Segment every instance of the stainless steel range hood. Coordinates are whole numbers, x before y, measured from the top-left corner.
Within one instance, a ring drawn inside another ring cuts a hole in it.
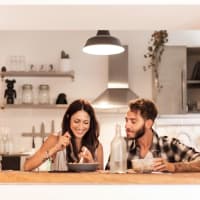
[[[138,97],[134,92],[129,89],[128,76],[128,46],[123,46],[125,47],[125,51],[123,53],[115,55],[110,55],[108,58],[108,65],[109,63],[108,70],[108,88],[93,101],[92,103],[95,108],[111,109],[112,108],[123,108],[128,106],[129,101]]]

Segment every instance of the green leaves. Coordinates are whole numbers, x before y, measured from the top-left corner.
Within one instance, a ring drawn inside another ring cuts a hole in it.
[[[156,96],[159,91],[160,93],[161,88],[163,88],[163,87],[160,82],[159,77],[159,64],[161,61],[162,55],[164,51],[165,47],[165,43],[169,42],[168,41],[168,34],[166,30],[161,30],[159,31],[154,31],[152,35],[151,36],[150,40],[148,43],[149,45],[147,49],[147,53],[143,56],[145,57],[143,58],[150,59],[148,65],[144,66],[143,65],[143,70],[146,71],[148,70],[146,69],[151,69],[153,73],[153,84],[155,89],[153,93],[154,98],[156,99]]]
[[[157,31],[154,31],[150,38],[149,45],[147,49],[147,53],[143,56],[148,59],[149,57],[150,61],[149,64],[147,66],[143,66],[143,68],[145,71],[149,68],[156,68],[154,69],[157,73],[157,70],[158,66],[161,61],[161,58],[164,51],[164,46],[168,41],[168,34],[166,30],[161,30]]]

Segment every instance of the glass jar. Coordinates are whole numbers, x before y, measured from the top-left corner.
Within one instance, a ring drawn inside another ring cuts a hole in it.
[[[33,91],[32,90],[33,86],[30,84],[24,84],[22,87],[22,103],[27,104],[32,104],[33,102]]]
[[[40,84],[42,85],[39,85],[39,103],[42,104],[49,104],[50,100],[49,102],[50,99],[49,92],[49,85],[44,84]]]

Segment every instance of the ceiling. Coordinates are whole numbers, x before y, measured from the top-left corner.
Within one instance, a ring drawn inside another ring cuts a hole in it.
[[[126,30],[150,30],[157,29],[180,30],[196,30],[200,29],[200,5],[177,5],[179,6],[171,5],[172,6],[162,5],[158,6],[152,5],[146,6],[148,5],[25,5],[0,5],[0,30],[95,30],[99,29]]]

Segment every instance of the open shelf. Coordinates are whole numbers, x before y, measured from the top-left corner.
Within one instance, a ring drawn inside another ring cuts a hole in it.
[[[1,109],[5,109],[3,108],[8,109],[8,108],[11,109],[16,109],[20,108],[25,109],[66,109],[68,106],[68,104],[4,104],[6,105],[1,105]]]
[[[188,90],[194,88],[192,89],[198,88],[196,89],[200,89],[200,80],[187,80],[187,84]]]
[[[187,80],[187,84],[200,84],[200,80]]]
[[[18,77],[68,77],[72,79],[74,79],[74,71],[64,72],[58,72],[50,71],[52,72],[36,71],[9,71],[5,72],[0,72],[0,76],[3,77],[13,77],[11,76]]]

